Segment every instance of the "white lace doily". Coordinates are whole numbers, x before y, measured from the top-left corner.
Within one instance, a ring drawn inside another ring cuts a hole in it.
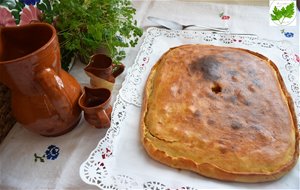
[[[293,98],[298,118],[300,111],[299,64],[296,53],[285,44],[277,42],[260,39],[252,36],[245,36],[218,34],[214,34],[209,32],[189,31],[173,31],[155,28],[149,28],[146,33],[144,40],[134,64],[129,70],[113,108],[112,119],[112,123],[105,136],[91,153],[87,160],[83,162],[80,168],[80,175],[83,181],[89,184],[94,185],[102,189],[204,189],[247,189],[251,188],[268,189],[272,188],[281,189],[299,189],[299,164],[290,172],[278,181],[265,183],[253,184],[230,183],[206,178],[191,172],[174,169],[161,164],[151,159],[146,153],[140,141],[139,127],[142,96],[145,82],[152,67],[162,55],[165,52],[170,48],[184,44],[194,44],[198,43],[243,48],[257,52],[264,55],[272,60],[276,64],[280,71],[288,90]]]

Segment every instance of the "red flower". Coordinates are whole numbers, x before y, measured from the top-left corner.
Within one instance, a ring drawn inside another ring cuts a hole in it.
[[[219,14],[219,18],[220,16],[222,20],[229,20],[230,18],[230,16],[226,15],[224,15],[224,12],[222,12]]]
[[[6,8],[0,7],[0,27],[3,26],[16,26],[16,23],[14,17],[12,15]]]
[[[29,7],[24,7],[22,10],[20,17],[20,25],[28,24],[34,22],[40,22],[41,20],[41,16],[42,12],[36,7],[32,5],[27,6]]]
[[[230,18],[230,16],[224,15],[220,18],[223,20],[229,20]]]
[[[300,59],[299,55],[295,54],[296,60],[299,64],[300,63]]]

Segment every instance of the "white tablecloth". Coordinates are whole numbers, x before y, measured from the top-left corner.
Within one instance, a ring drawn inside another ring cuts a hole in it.
[[[32,133],[23,128],[20,124],[16,124],[5,139],[0,146],[0,189],[92,189],[96,188],[83,182],[79,176],[79,168],[82,162],[86,160],[90,153],[106,133],[106,129],[95,129],[88,125],[83,118],[79,125],[72,131],[60,137],[50,138],[40,136]],[[184,24],[198,24],[214,26],[229,26],[232,32],[237,33],[252,33],[256,34],[262,38],[284,41],[294,47],[295,51],[299,53],[299,13],[298,16],[297,26],[291,27],[269,26],[269,7],[259,6],[250,6],[227,4],[219,4],[203,3],[191,1],[134,1],[133,3],[137,11],[136,17],[140,26],[145,29],[154,25],[145,18],[148,16],[155,16],[178,21]],[[88,84],[89,80],[82,69],[85,66],[77,61],[71,72],[82,85]],[[141,43],[141,39],[140,44],[135,47],[127,50],[127,57],[123,62],[127,68],[133,64]],[[59,149],[59,154],[52,160],[42,156],[47,154],[45,152],[51,144]],[[117,80],[113,92],[113,102],[128,71],[126,70]],[[230,17],[230,20],[223,20],[220,16],[221,13]],[[293,37],[286,37],[285,32],[294,33]]]

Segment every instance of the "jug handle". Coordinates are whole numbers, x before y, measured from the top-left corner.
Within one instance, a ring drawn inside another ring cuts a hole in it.
[[[61,118],[63,120],[67,120],[70,115],[72,105],[64,89],[62,80],[61,79],[51,68],[46,68],[42,70],[38,72],[37,71],[36,78],[37,80],[43,89],[45,93]]]
[[[121,74],[124,70],[125,66],[121,63],[117,65],[113,65],[113,72],[112,73],[114,77],[115,78]]]

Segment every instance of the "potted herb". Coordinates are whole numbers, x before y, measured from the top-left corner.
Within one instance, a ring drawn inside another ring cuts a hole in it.
[[[68,70],[68,65],[73,57],[78,56],[83,62],[87,63],[90,56],[101,49],[105,49],[107,54],[112,58],[115,64],[118,64],[126,55],[124,48],[133,47],[137,44],[138,39],[142,34],[142,30],[137,25],[137,23],[134,17],[136,11],[132,6],[131,1],[127,0],[47,0],[0,0],[0,5],[5,6],[11,13],[17,25],[20,24],[25,24],[32,21],[37,20],[50,23],[54,25],[58,34],[62,58],[62,64],[64,69]],[[29,16],[33,17],[28,20]]]

